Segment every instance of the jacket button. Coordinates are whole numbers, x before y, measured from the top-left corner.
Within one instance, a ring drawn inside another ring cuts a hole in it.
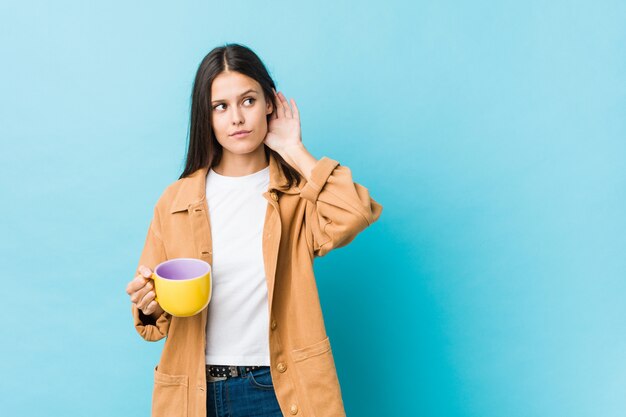
[[[297,414],[298,410],[298,408],[296,404],[292,404],[290,408],[291,415],[292,414],[294,415]]]
[[[271,328],[272,330],[276,329],[277,325],[276,321],[274,320],[272,320],[271,324]]]
[[[271,192],[270,195],[273,200],[276,201],[278,200],[278,197],[276,193],[275,192]]]
[[[282,373],[286,371],[287,368],[285,364],[281,362],[280,361],[277,366],[278,371]]]

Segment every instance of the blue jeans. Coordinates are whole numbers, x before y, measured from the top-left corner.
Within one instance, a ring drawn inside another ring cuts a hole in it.
[[[283,417],[275,394],[269,365],[246,373],[246,366],[238,366],[239,376],[229,378],[225,380],[207,381],[207,417]]]

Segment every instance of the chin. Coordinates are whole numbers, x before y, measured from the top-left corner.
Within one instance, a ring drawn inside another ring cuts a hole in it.
[[[263,142],[253,144],[249,142],[242,141],[242,143],[234,144],[234,146],[222,147],[225,149],[234,154],[238,154],[240,155],[252,153],[256,151],[264,146]]]

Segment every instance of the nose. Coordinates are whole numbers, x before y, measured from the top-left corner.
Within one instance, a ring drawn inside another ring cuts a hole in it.
[[[232,114],[231,116],[233,125],[243,124],[244,120],[242,110],[237,107],[230,107],[233,109]]]

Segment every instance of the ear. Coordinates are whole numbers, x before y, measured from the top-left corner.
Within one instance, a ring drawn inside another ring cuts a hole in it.
[[[268,115],[272,113],[274,108],[272,100],[270,99],[271,100],[266,100],[266,115]]]

